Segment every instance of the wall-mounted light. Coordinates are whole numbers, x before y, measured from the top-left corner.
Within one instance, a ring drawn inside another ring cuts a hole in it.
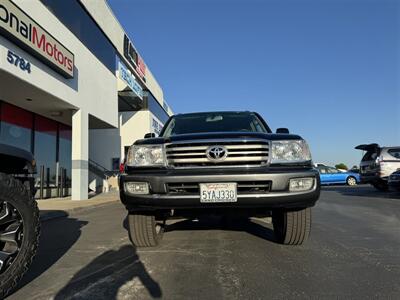
[[[59,111],[51,111],[50,114],[52,117],[61,117],[63,114],[63,112]]]

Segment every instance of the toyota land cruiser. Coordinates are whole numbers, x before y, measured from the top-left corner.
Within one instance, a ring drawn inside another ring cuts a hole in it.
[[[272,215],[272,221],[275,235],[278,242],[289,245],[300,245],[309,237],[311,225],[311,207],[315,205],[320,193],[320,181],[319,174],[313,167],[310,151],[306,141],[297,135],[290,134],[286,128],[279,128],[275,135],[258,113],[249,112],[207,112],[201,113],[180,114],[169,118],[158,138],[151,134],[147,134],[145,139],[136,141],[129,149],[126,159],[125,170],[120,179],[120,197],[128,212],[129,236],[134,245],[143,247],[156,246],[162,237],[166,219],[172,215],[182,217],[196,217],[202,214],[218,214],[224,216],[234,216],[259,217]]]

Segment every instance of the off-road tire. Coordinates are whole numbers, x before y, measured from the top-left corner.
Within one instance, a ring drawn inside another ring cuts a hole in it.
[[[1,173],[0,174],[0,203],[7,202],[17,209],[23,221],[23,235],[20,249],[16,257],[4,272],[0,274],[0,299],[2,299],[12,292],[15,287],[30,265],[36,253],[38,247],[40,231],[40,225],[39,212],[36,201],[31,196],[25,185],[11,176]]]
[[[157,221],[155,215],[149,214],[143,214],[131,213],[128,215],[129,235],[130,239],[133,245],[137,247],[154,247],[158,245],[162,238],[164,231],[164,221]]]
[[[272,218],[274,232],[277,242],[286,245],[300,245],[304,243],[308,238],[310,234],[311,228],[311,208],[306,208],[298,210],[289,210],[281,209],[273,211]]]

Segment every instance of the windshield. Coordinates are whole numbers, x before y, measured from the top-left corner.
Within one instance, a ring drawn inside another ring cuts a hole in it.
[[[174,116],[168,123],[161,134],[162,137],[167,137],[175,135],[196,133],[213,132],[257,132],[266,133],[271,132],[258,117],[255,113],[225,112],[220,113],[200,113],[181,115]]]
[[[380,149],[379,148],[375,148],[377,149],[370,150],[366,152],[362,158],[361,162],[368,161],[373,161],[378,157],[380,153]]]

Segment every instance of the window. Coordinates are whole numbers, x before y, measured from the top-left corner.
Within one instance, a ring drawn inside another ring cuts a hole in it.
[[[71,127],[61,124],[59,124],[59,167],[62,168],[66,169],[66,176],[65,180],[66,182],[66,186],[69,187],[71,186],[71,172],[72,150],[72,132]]]
[[[174,135],[207,132],[258,132],[265,133],[269,132],[258,118],[256,114],[244,112],[218,112],[214,113],[195,113],[182,115],[178,115],[172,118],[170,122],[169,121],[162,133],[162,136],[166,137]]]
[[[339,171],[337,169],[330,167],[328,168],[326,169],[328,169],[328,173],[333,174],[339,173]]]
[[[400,148],[392,148],[394,149],[389,149],[388,152],[390,155],[398,159],[400,159]]]
[[[32,136],[33,114],[15,106],[8,104],[4,103],[0,103],[0,111],[1,109],[0,118],[0,143],[9,145],[23,149],[30,152],[32,151],[31,146]]]
[[[120,158],[112,158],[111,165],[112,163],[112,169],[113,171],[118,170],[119,170],[120,164]]]
[[[363,155],[362,161],[370,161],[374,160],[378,157],[380,153],[380,149],[378,148],[376,149],[367,151],[364,156]]]
[[[166,112],[170,111],[169,110],[169,107],[167,103],[164,101],[163,103],[163,107]]]
[[[51,120],[37,115],[35,117],[35,139],[34,146],[35,144],[34,154],[37,164],[39,173],[42,165],[45,169],[45,181],[47,181],[47,176],[49,176],[49,180],[50,186],[55,186],[56,180],[56,169],[57,135],[57,122]],[[49,174],[47,171],[48,168]]]
[[[76,0],[40,0],[76,37],[114,74],[116,69],[116,52],[113,46],[106,36],[87,12],[83,6]]]
[[[166,121],[168,120],[169,116],[167,113],[159,103],[152,95],[151,93],[147,92],[146,91],[145,101],[145,105],[144,109],[147,109],[153,113],[161,122],[165,124]]]

